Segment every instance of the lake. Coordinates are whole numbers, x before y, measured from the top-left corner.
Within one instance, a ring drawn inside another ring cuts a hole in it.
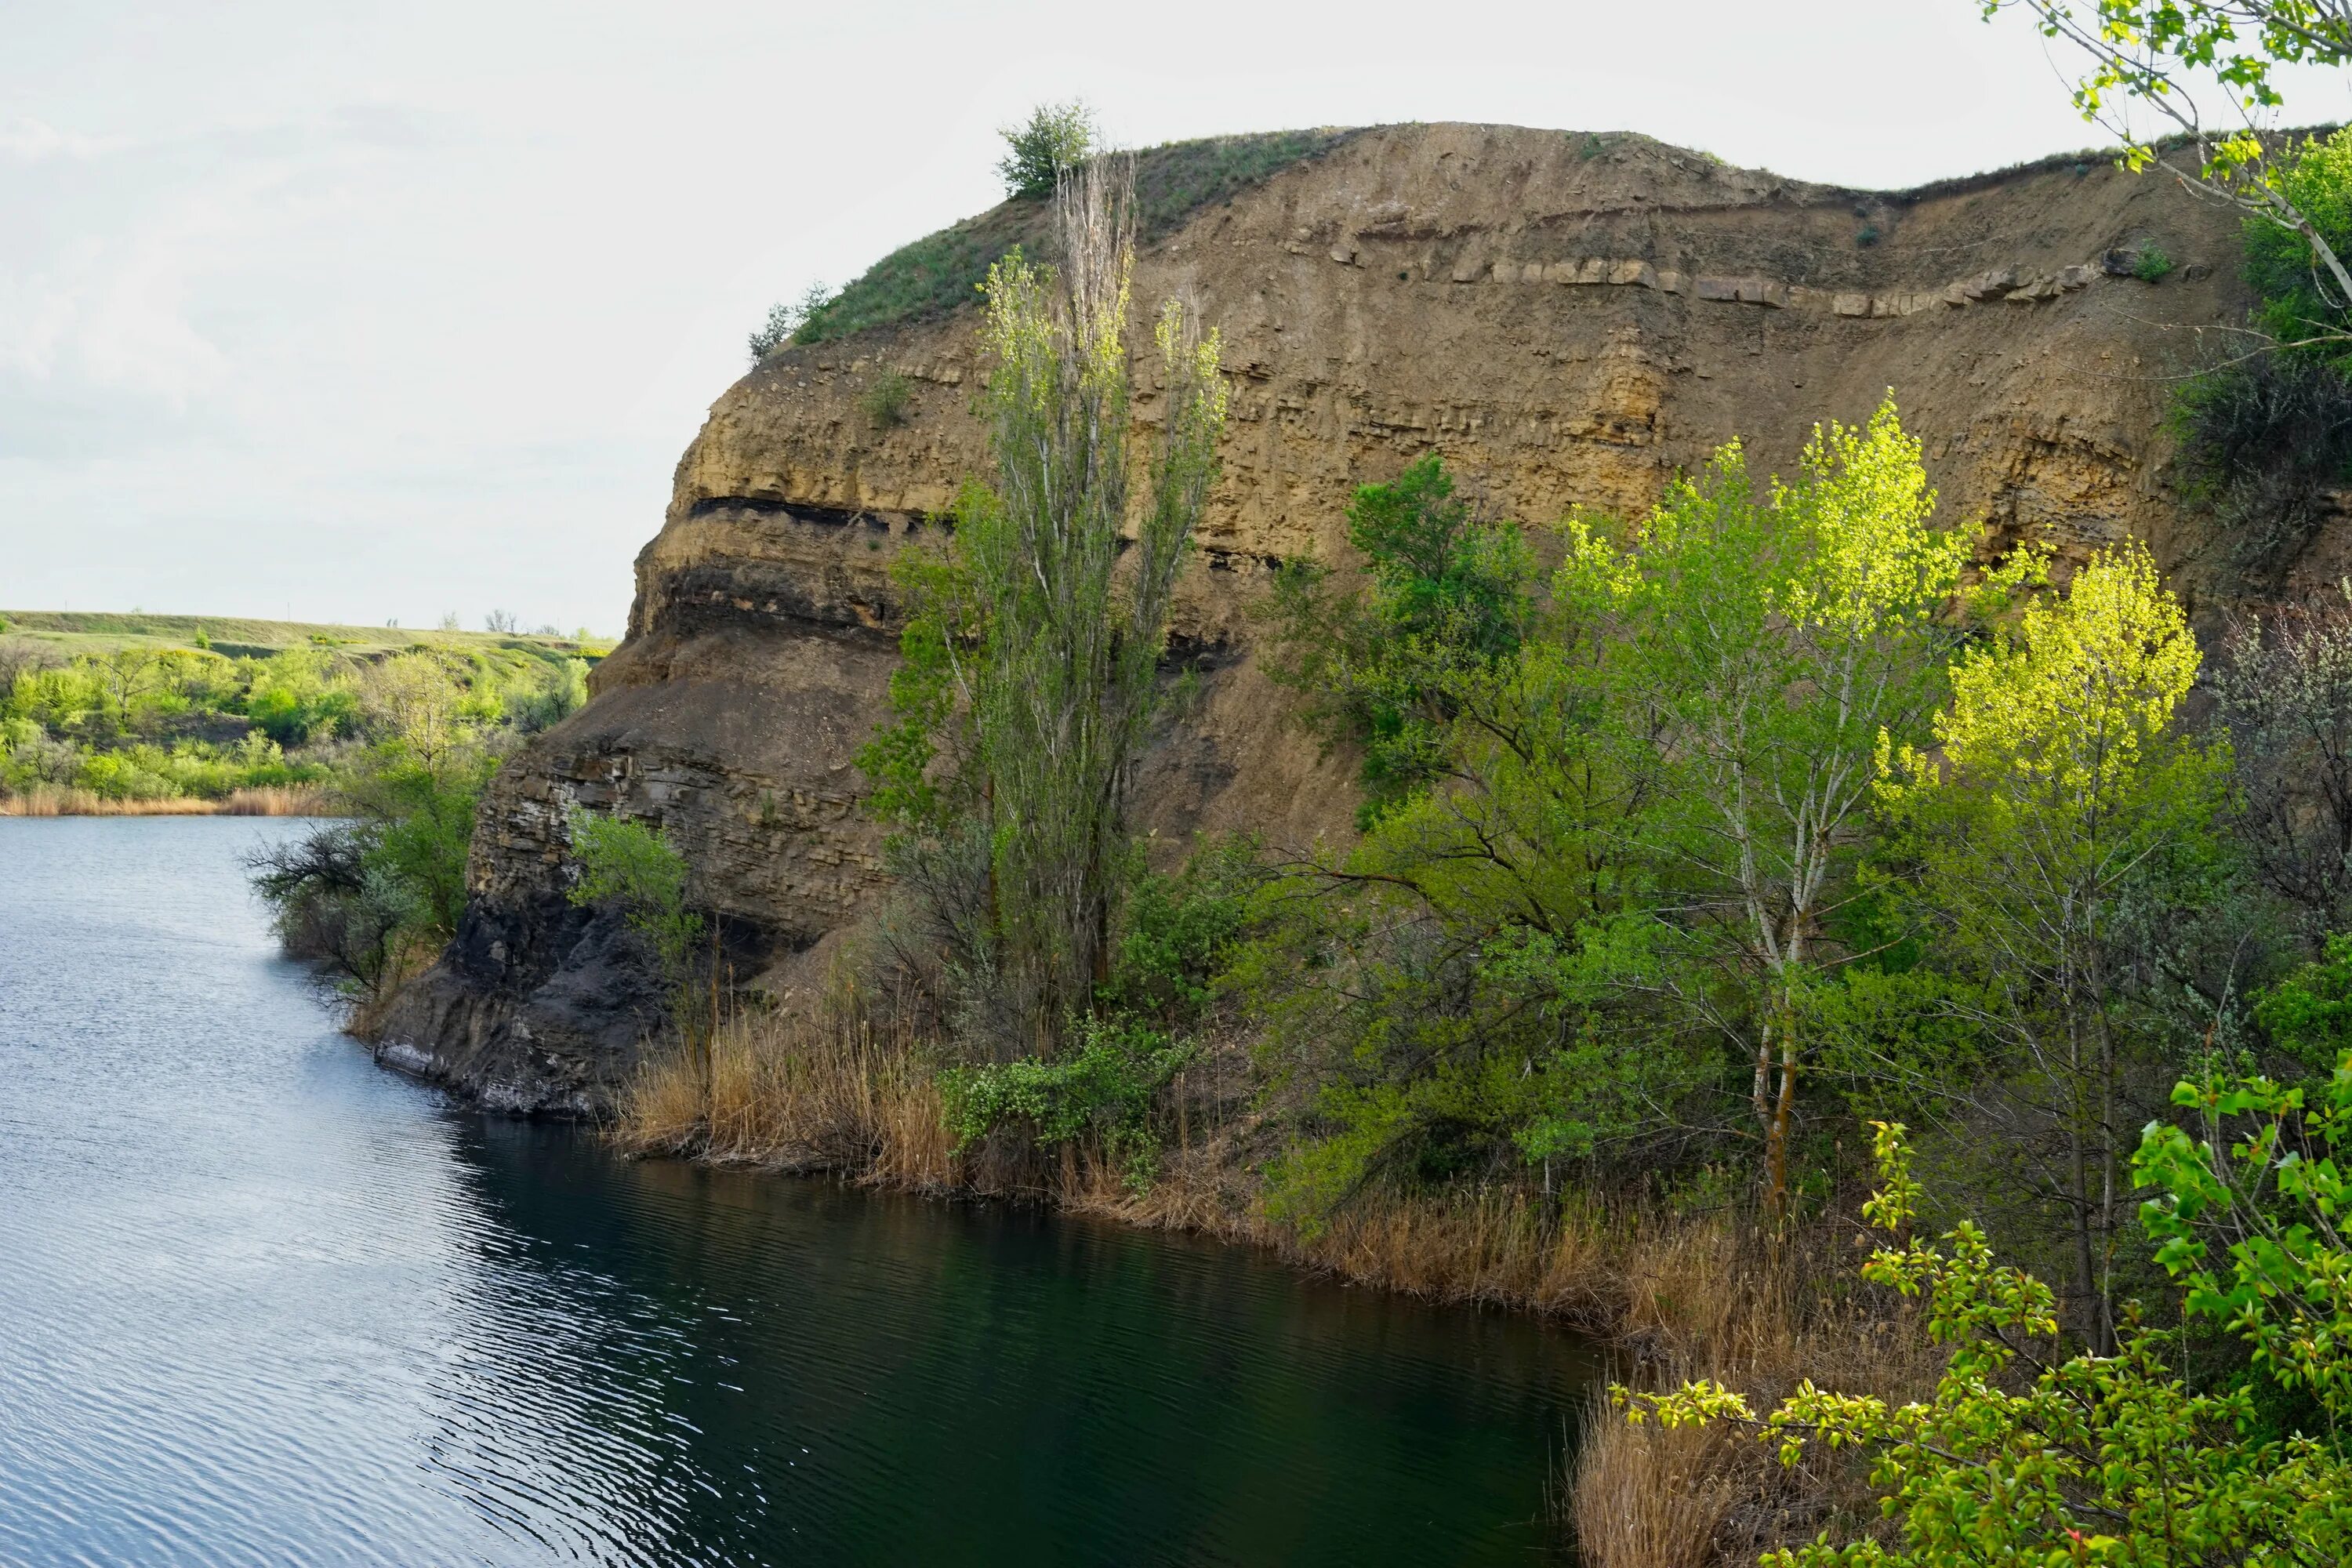
[[[1546,1478],[1591,1389],[1596,1361],[1577,1336],[1519,1315],[1433,1307],[1288,1271],[1253,1251],[999,1204],[953,1203],[614,1155],[587,1130],[484,1118],[377,1067],[335,1024],[309,973],[279,958],[237,857],[300,822],[188,818],[0,819],[0,1563],[17,1564],[1531,1563],[1567,1560],[1542,1512]]]

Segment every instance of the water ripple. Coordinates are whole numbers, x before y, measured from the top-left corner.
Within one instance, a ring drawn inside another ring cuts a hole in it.
[[[1521,1320],[1437,1311],[1290,1275],[1233,1249],[1002,1208],[943,1205],[611,1157],[584,1134],[473,1118],[383,1072],[328,1026],[307,975],[276,959],[234,864],[240,848],[299,826],[203,819],[0,820],[0,1564],[624,1564],[1547,1562],[1556,1544],[1535,1521],[1549,1452],[1591,1374],[1580,1345]]]

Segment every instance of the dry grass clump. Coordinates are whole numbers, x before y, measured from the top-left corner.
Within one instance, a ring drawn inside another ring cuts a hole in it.
[[[834,1170],[878,1183],[931,1191],[950,1181],[950,1150],[939,1091],[907,1028],[877,1025],[866,1018],[737,1011],[698,1046],[650,1056],[625,1095],[614,1136],[627,1149],[794,1170]]]
[[[239,789],[219,800],[186,796],[154,799],[112,799],[84,789],[45,787],[23,794],[0,794],[0,815],[29,817],[216,815],[251,816],[303,816],[332,815],[332,805],[327,791],[311,786],[262,786]]]
[[[236,789],[216,805],[217,815],[253,816],[309,816],[336,815],[335,805],[330,791],[315,786],[259,786]]]
[[[1831,1228],[1822,1226],[1771,1246],[1759,1231],[1683,1232],[1646,1248],[1646,1267],[1628,1269],[1627,1318],[1618,1342],[1633,1352],[1629,1380],[1654,1388],[1704,1377],[1741,1391],[1759,1414],[1773,1407],[1802,1382],[1899,1403],[1926,1395],[1941,1372],[1944,1353],[1928,1342],[1896,1299],[1873,1289],[1841,1295],[1822,1287],[1851,1276],[1853,1258],[1840,1256]],[[1766,1550],[1811,1539],[1825,1526],[1850,1537],[1884,1528],[1868,1486],[1866,1455],[1814,1450],[1791,1469],[1749,1431],[1730,1427],[1664,1429],[1651,1421],[1636,1426],[1601,1401],[1591,1412],[1559,1500],[1575,1530],[1586,1568],[1668,1568],[1751,1562]]]
[[[1756,1447],[1720,1427],[1662,1427],[1654,1422],[1632,1426],[1602,1401],[1595,1402],[1585,1422],[1568,1505],[1582,1560],[1591,1568],[1706,1568],[1717,1559],[1717,1539],[1755,1467]]]
[[[1612,1319],[1615,1226],[1600,1205],[1562,1205],[1524,1190],[1486,1190],[1448,1198],[1369,1193],[1297,1243],[1304,1258],[1350,1279],[1437,1300],[1535,1308],[1596,1323]]]

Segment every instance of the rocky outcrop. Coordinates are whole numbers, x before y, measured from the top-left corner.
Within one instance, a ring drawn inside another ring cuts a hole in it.
[[[1894,195],[1813,186],[1632,137],[1438,124],[1366,131],[1186,222],[1139,258],[1137,298],[1188,291],[1223,333],[1233,393],[1223,471],[1177,610],[1175,658],[1199,666],[1201,701],[1163,728],[1143,783],[1143,824],[1165,838],[1245,825],[1279,842],[1347,831],[1350,768],[1297,734],[1251,652],[1251,608],[1280,560],[1345,555],[1343,508],[1350,490],[1435,449],[1491,511],[1545,522],[1580,506],[1628,515],[1735,435],[1759,467],[1789,468],[1816,419],[1864,417],[1890,386],[1927,447],[1946,517],[1985,519],[2001,536],[2045,538],[2071,557],[2127,534],[2146,538],[2194,594],[2200,570],[2164,476],[2166,378],[2194,352],[2188,326],[2237,319],[2231,222],[2164,181],[2068,160]],[[412,1068],[529,1109],[594,1104],[628,1068],[645,989],[615,954],[626,944],[562,901],[562,816],[572,801],[659,818],[694,859],[698,895],[730,932],[731,963],[788,999],[813,983],[827,938],[872,908],[886,886],[876,828],[859,816],[853,754],[880,713],[898,615],[887,563],[926,535],[986,454],[969,401],[982,374],[969,313],[775,354],[723,394],[679,465],[666,524],[640,555],[628,639],[596,674],[594,701],[509,764],[482,816],[472,858],[475,910],[452,953],[394,1012],[384,1048]],[[860,394],[888,374],[912,386],[899,421],[879,429],[860,411]],[[2130,257],[2154,244],[2177,264],[2159,285],[2131,277]],[[1148,367],[1139,377],[1140,420],[1157,412]]]

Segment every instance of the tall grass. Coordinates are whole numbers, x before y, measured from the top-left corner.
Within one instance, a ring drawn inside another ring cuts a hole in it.
[[[1648,1387],[1706,1378],[1746,1394],[1752,1408],[1772,1408],[1804,1381],[1900,1403],[1927,1395],[1941,1371],[1945,1353],[1920,1333],[1899,1300],[1874,1289],[1844,1294],[1828,1287],[1851,1274],[1854,1259],[1828,1225],[1772,1242],[1760,1230],[1723,1228],[1711,1236],[1693,1234],[1654,1252],[1618,1344],[1637,1352],[1623,1359],[1620,1375]],[[1730,1425],[1666,1429],[1651,1421],[1636,1426],[1597,1397],[1555,1489],[1555,1505],[1575,1533],[1584,1568],[1686,1568],[1754,1561],[1765,1551],[1810,1540],[1826,1526],[1845,1540],[1884,1529],[1867,1482],[1867,1455],[1812,1450],[1794,1469],[1781,1466],[1774,1449]]]
[[[656,1052],[643,1065],[623,1098],[615,1137],[634,1152],[678,1154],[789,1170],[830,1170],[879,1184],[937,1191],[951,1184],[950,1145],[939,1091],[908,1027],[828,1011],[819,1018],[740,1010],[725,1016],[699,1047]]]
[[[1663,1428],[1654,1423],[1632,1426],[1599,1398],[1589,1412],[1564,1500],[1586,1568],[1705,1568],[1722,1558],[1717,1540],[1743,1491],[1752,1489],[1753,1459],[1736,1435],[1721,1426]]]
[[[248,816],[308,816],[335,815],[336,809],[331,792],[312,786],[265,786],[240,788],[219,799],[182,796],[145,799],[113,799],[88,790],[43,786],[24,794],[0,793],[0,816],[50,817],[75,816],[171,816],[212,815]]]

